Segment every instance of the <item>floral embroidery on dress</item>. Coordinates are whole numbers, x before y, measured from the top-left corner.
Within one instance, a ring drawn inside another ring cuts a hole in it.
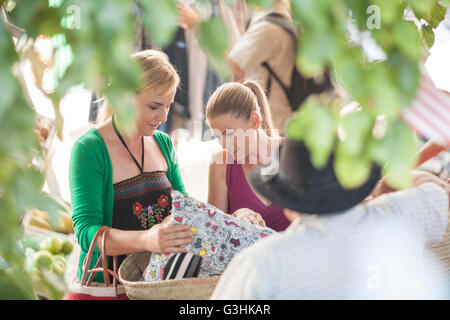
[[[138,202],[136,202],[133,206],[133,214],[138,217],[143,210],[142,205]]]
[[[133,206],[133,213],[140,221],[142,228],[147,229],[158,223],[162,222],[164,214],[165,209],[169,203],[169,198],[165,195],[161,195],[156,204],[150,205],[143,208],[141,204],[137,201]]]
[[[163,208],[166,208],[169,203],[168,201],[168,197],[165,195],[161,195],[157,202],[158,202],[158,205]]]

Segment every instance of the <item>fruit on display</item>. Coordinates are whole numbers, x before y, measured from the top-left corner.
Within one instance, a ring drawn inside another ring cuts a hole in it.
[[[64,254],[70,254],[73,250],[74,247],[72,242],[67,240],[63,242],[61,252]]]
[[[52,299],[61,299],[67,289],[66,279],[67,275],[66,272],[68,260],[74,248],[74,235],[73,222],[69,213],[71,209],[64,206],[64,209],[57,209],[57,215],[51,214],[45,211],[34,209],[28,211],[23,221],[24,229],[25,233],[20,242],[22,248],[25,256],[25,268],[33,283],[34,292],[37,298]]]
[[[48,212],[37,209],[33,209],[29,222],[30,225],[52,231],[61,232],[59,233],[69,234],[74,232],[73,226],[73,222],[70,215],[66,212],[61,210],[58,211],[58,217],[56,226],[52,226]]]
[[[60,253],[63,247],[63,243],[61,239],[54,237],[50,237],[40,243],[40,249],[42,250],[46,250],[51,253],[55,254]]]
[[[52,271],[56,273],[57,275],[61,276],[64,274],[66,266],[66,264],[65,260],[56,259],[58,260],[52,260],[51,267]]]
[[[25,235],[22,241],[22,246],[24,249],[26,260],[27,271],[33,276],[39,277],[42,273],[43,270],[50,271],[59,276],[63,276],[67,265],[67,256],[72,253],[74,246],[71,240],[53,236],[29,235]]]
[[[53,257],[51,253],[45,250],[41,250],[41,251],[36,252],[34,256],[34,265],[38,267],[47,268],[51,267],[53,261]]]

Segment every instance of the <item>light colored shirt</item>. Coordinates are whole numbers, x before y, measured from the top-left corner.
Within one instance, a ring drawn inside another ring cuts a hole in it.
[[[425,250],[426,245],[439,241],[445,233],[448,217],[448,196],[444,189],[434,183],[427,183],[411,189],[383,195],[367,204],[361,204],[345,212],[321,216],[302,215],[299,223],[295,222],[285,231],[261,240],[235,256],[226,269],[213,294],[211,299],[410,299],[447,298],[445,290],[448,282],[436,277],[438,266]]]
[[[266,61],[272,69],[288,88],[291,84],[291,74],[294,66],[295,56],[295,44],[293,38],[287,31],[272,23],[264,21],[256,22],[262,17],[255,17],[254,21],[228,54],[228,58],[238,65],[245,73],[245,79],[257,81],[266,89],[269,73],[261,64]],[[287,120],[291,117],[293,113],[286,96],[283,90],[276,80],[272,77],[269,101],[273,123],[275,128],[280,130],[280,134],[283,134]]]

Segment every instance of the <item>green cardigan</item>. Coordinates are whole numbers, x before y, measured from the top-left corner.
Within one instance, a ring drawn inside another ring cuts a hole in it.
[[[112,226],[113,201],[114,197],[112,163],[105,142],[96,128],[92,128],[78,139],[74,144],[71,155],[69,173],[69,181],[71,194],[72,216],[75,234],[81,249],[78,272],[78,276],[81,280],[82,270],[82,264],[91,242],[98,229],[103,225]],[[165,158],[168,166],[167,177],[174,189],[186,193],[181,176],[175,151],[170,136],[160,131],[156,131],[153,135]],[[89,268],[93,268],[99,256],[99,252],[96,247]],[[102,273],[97,273],[93,281],[103,282]]]

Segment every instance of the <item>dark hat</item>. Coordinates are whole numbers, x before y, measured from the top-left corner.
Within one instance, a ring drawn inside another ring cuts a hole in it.
[[[281,207],[297,211],[301,213],[316,214],[332,213],[347,210],[360,203],[370,194],[381,177],[381,168],[377,165],[373,165],[368,180],[358,188],[352,189],[346,189],[341,186],[335,174],[333,166],[334,153],[330,157],[326,165],[320,169],[316,169],[310,161],[310,154],[303,142],[286,139],[281,147],[278,173],[266,174],[268,167],[257,167],[250,172],[250,181],[253,187],[266,198]]]

